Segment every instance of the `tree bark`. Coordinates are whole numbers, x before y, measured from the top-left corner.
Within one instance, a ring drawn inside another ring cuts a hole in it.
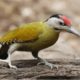
[[[63,60],[59,59],[55,60],[47,60],[50,62],[54,64],[54,66],[58,66],[58,68],[54,67],[52,70],[48,67],[44,65],[35,65],[39,62],[38,61],[33,59],[31,60],[18,60],[12,61],[12,64],[17,66],[18,68],[17,70],[8,68],[7,64],[6,64],[2,62],[0,64],[0,80],[80,80],[80,60]]]

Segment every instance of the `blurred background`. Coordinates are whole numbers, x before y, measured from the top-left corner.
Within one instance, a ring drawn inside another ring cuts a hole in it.
[[[0,35],[2,35],[8,31],[9,30],[15,29],[17,27],[22,24],[27,23],[38,21],[43,21],[47,19],[47,18],[53,14],[58,13],[64,14],[68,16],[72,21],[72,23],[75,27],[77,29],[80,31],[80,0],[0,0]],[[39,56],[44,57],[42,58],[53,59],[80,59],[80,38],[71,34],[62,32],[60,35],[59,39],[55,45],[48,48],[44,50],[40,51],[40,52]],[[11,55],[13,56],[11,56],[13,60],[18,59],[16,60],[21,59],[31,59],[33,58],[31,54],[29,53],[31,52],[21,52],[15,51],[17,52],[13,52],[15,53]]]

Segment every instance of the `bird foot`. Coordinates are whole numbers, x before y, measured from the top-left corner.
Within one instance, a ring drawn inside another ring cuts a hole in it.
[[[48,62],[44,63],[45,62],[39,62],[38,65],[43,65],[43,64],[47,66],[51,69],[55,68],[58,69],[58,66]]]

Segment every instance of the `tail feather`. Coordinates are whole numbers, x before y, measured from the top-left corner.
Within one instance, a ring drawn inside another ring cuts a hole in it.
[[[8,52],[7,54],[9,47],[9,45],[7,44],[5,44],[1,46],[0,51],[0,59],[7,59],[8,55]]]

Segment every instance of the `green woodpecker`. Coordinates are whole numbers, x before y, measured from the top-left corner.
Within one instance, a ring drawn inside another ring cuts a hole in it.
[[[54,65],[50,63],[43,59],[38,56],[38,52],[43,49],[48,48],[48,47],[53,45],[57,41],[59,37],[59,33],[62,31],[66,31],[70,33],[72,33],[78,36],[80,36],[80,34],[77,30],[72,27],[71,22],[67,17],[61,14],[56,14],[52,16],[47,19],[46,21],[42,22],[35,22],[27,24],[25,24],[19,27],[14,30],[8,32],[0,38],[0,43],[2,46],[0,50],[0,60],[3,61],[7,62],[10,68],[17,68],[11,64],[10,56],[13,52],[17,50],[18,51],[31,51],[33,56],[43,62],[43,63],[51,68],[55,67],[53,66]]]

